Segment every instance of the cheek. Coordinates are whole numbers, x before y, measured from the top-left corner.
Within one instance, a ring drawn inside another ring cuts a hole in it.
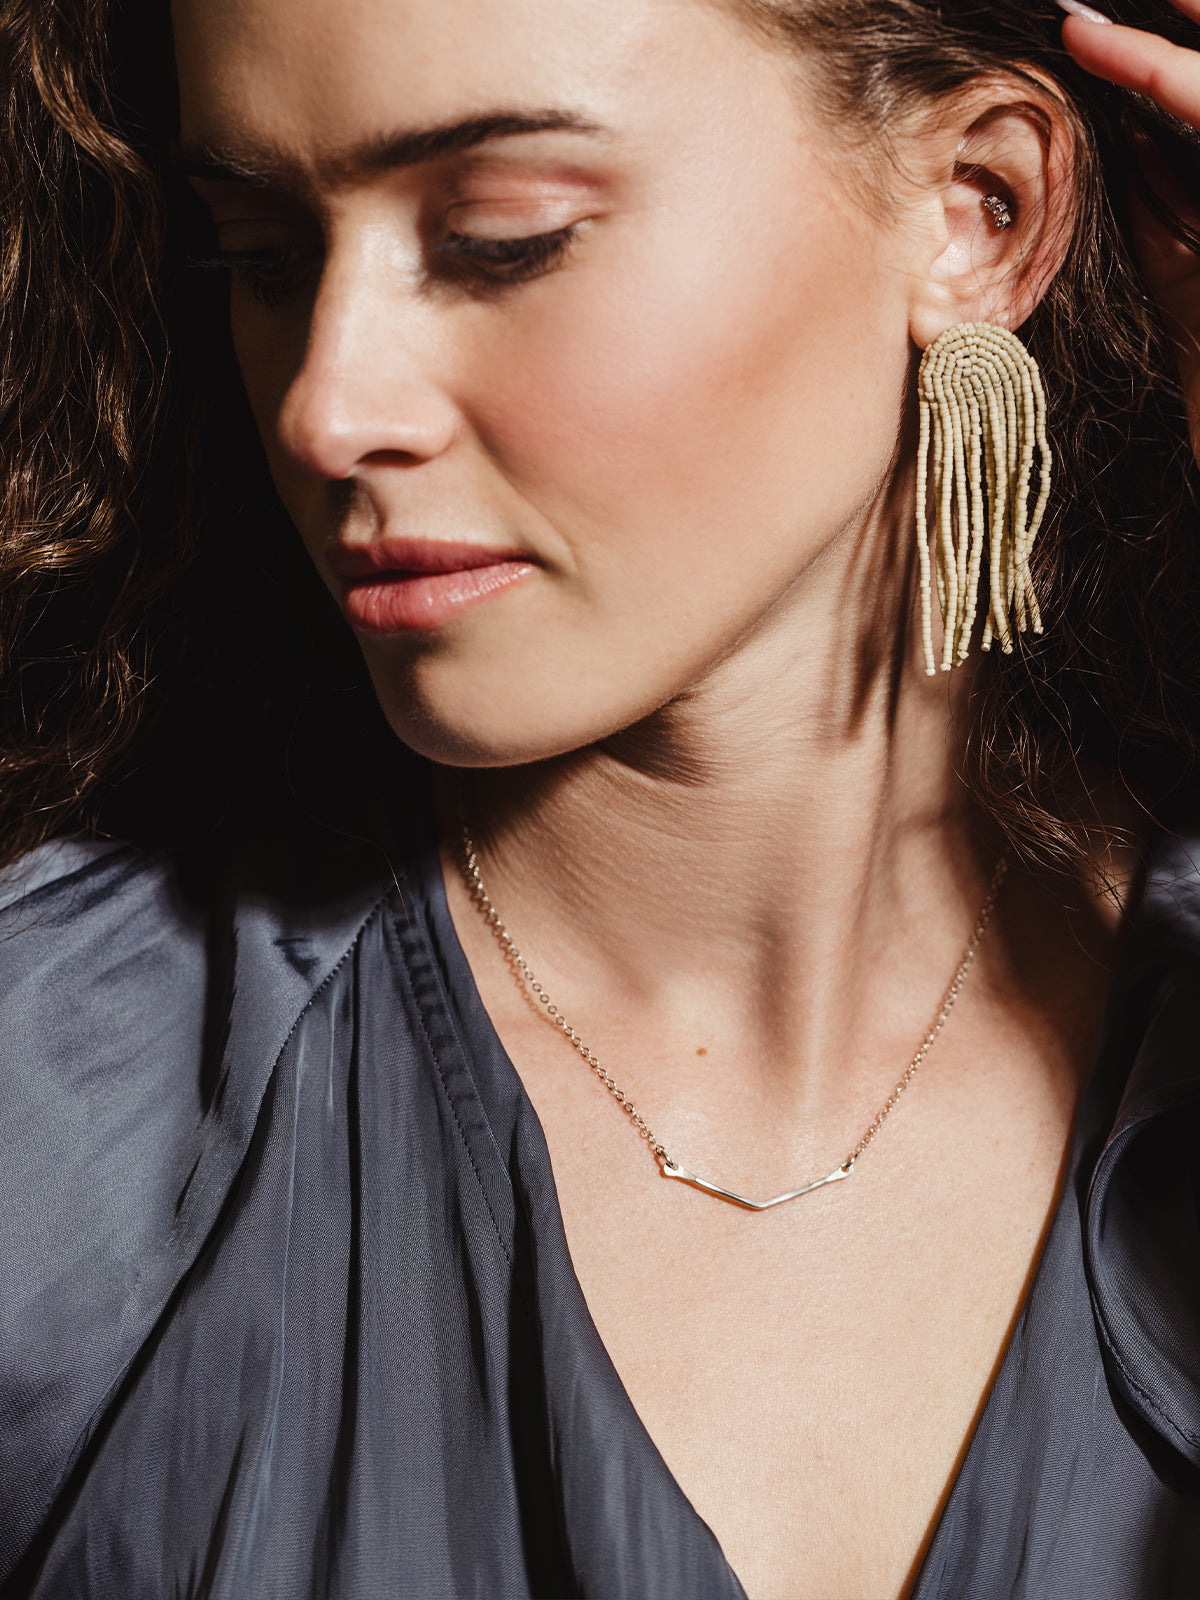
[[[908,357],[907,321],[882,291],[879,262],[837,217],[817,215],[811,228],[745,242],[687,229],[648,239],[614,271],[583,259],[556,283],[544,285],[540,307],[511,326],[511,343],[499,341],[488,387],[472,404],[473,421],[487,449],[518,490],[569,542],[578,533],[580,563],[597,562],[634,539],[647,554],[686,546],[690,562],[718,565],[730,549],[730,528],[785,537],[788,557],[809,555],[795,541],[818,542],[841,528],[879,481],[894,451]]]

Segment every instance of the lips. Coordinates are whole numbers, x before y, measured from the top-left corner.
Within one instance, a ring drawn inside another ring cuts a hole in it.
[[[332,570],[344,581],[343,610],[351,626],[362,633],[385,634],[433,631],[466,610],[521,582],[535,570],[535,565],[523,551],[467,544],[392,538],[359,545],[337,544],[326,555]]]

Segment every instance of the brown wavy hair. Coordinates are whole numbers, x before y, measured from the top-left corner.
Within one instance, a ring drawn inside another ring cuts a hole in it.
[[[59,832],[94,829],[147,840],[331,812],[333,772],[343,826],[368,830],[382,770],[396,755],[350,637],[312,574],[270,485],[232,359],[222,287],[188,263],[202,254],[203,216],[168,162],[176,111],[166,0],[0,0],[0,84],[7,120],[0,165],[0,864]],[[1022,854],[1060,869],[1078,868],[1095,830],[1078,775],[1116,774],[1164,824],[1195,803],[1200,532],[1195,468],[1170,342],[1127,249],[1131,192],[1169,216],[1142,174],[1145,142],[1200,195],[1197,137],[1151,105],[1079,72],[1064,52],[1051,0],[722,0],[762,30],[815,63],[827,111],[883,152],[897,119],[987,73],[1053,80],[1078,135],[1078,217],[1068,261],[1023,333],[1042,367],[1050,403],[1058,489],[1034,573],[1047,633],[989,661],[969,709],[964,780]],[[1115,0],[1112,15],[1192,43],[1198,34],[1165,0]],[[1183,221],[1169,218],[1178,235],[1200,245]]]

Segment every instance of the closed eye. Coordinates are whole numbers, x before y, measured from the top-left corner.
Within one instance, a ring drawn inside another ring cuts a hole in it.
[[[285,246],[272,246],[258,249],[218,251],[210,256],[193,258],[191,266],[204,270],[219,270],[231,273],[265,306],[274,307],[313,278],[318,266],[314,251]]]
[[[431,249],[433,277],[469,288],[492,292],[529,282],[554,270],[565,260],[579,232],[580,223],[546,233],[513,239],[491,239],[450,232]],[[275,308],[319,275],[318,252],[286,245],[253,249],[225,250],[191,260],[195,268],[230,272],[264,307]]]
[[[483,287],[501,288],[528,282],[553,270],[564,261],[576,239],[581,225],[574,224],[551,232],[521,238],[499,239],[482,238],[451,232],[434,246],[432,253],[439,276],[457,281],[473,280]]]

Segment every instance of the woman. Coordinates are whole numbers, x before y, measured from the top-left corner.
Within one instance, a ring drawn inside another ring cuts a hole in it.
[[[1198,876],[1190,837],[1197,531],[1183,392],[1200,412],[1200,304],[1185,212],[1200,65],[1184,44],[1200,4],[1121,6],[1147,33],[1031,0],[728,0],[361,0],[176,0],[177,126],[157,8],[9,15],[10,318],[8,568],[20,661],[10,677],[4,1125],[3,1432],[5,1593],[46,1595],[1161,1596],[1200,1592],[1200,1453],[1193,1133]],[[1034,513],[1009,554],[1018,589],[980,601],[1003,648],[984,654],[964,612],[962,664],[929,677],[961,586],[950,558],[923,642],[917,496],[942,556],[975,512],[939,523],[936,385],[918,405],[920,355],[968,323],[1013,366],[1012,329],[1042,362],[1050,436],[1028,434],[1027,510],[1054,455],[1056,489],[1020,590]],[[359,642],[388,738],[271,522],[198,257],[232,269],[232,345],[278,497]],[[164,674],[152,743],[130,741]],[[171,356],[164,385],[153,307],[163,305]],[[195,471],[177,485],[184,424]]]

